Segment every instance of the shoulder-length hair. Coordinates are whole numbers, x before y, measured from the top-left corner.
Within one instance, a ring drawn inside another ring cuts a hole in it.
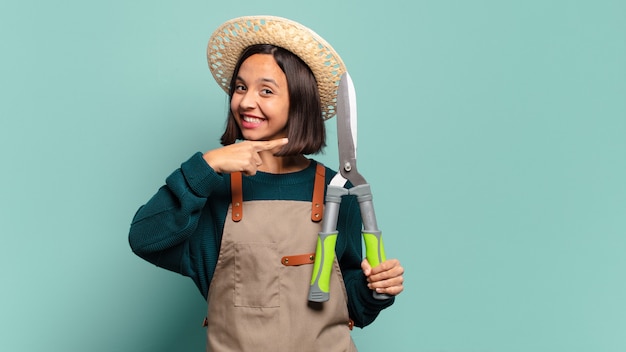
[[[239,70],[242,64],[246,59],[255,54],[268,54],[273,56],[277,64],[285,74],[288,86],[289,102],[289,115],[286,128],[289,141],[276,155],[281,156],[304,154],[318,154],[326,145],[326,135],[319,93],[315,78],[311,70],[299,57],[287,50],[270,44],[258,44],[246,48],[240,57],[234,69],[229,88],[229,104],[232,99]],[[243,139],[242,133],[229,106],[225,131],[221,138],[221,145],[233,144],[239,139]]]

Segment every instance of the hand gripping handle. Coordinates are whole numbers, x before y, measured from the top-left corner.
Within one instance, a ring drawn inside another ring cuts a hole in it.
[[[342,187],[328,185],[325,203],[324,216],[322,222],[322,229],[318,236],[314,265],[309,294],[309,301],[316,302],[324,302],[329,300],[330,284],[330,279],[332,272],[333,263],[335,258],[335,246],[338,233],[336,229],[338,214],[342,196],[348,194],[348,190]]]
[[[350,189],[350,194],[356,195],[360,207],[363,224],[363,231],[362,233],[366,248],[366,257],[371,267],[375,267],[386,260],[386,259],[382,237],[382,232],[378,229],[372,199],[371,189],[369,184],[361,184]],[[390,295],[378,293],[374,291],[373,293],[373,297],[379,300],[389,299]]]

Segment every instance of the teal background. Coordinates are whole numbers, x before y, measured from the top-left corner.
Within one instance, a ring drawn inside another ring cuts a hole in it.
[[[0,351],[203,351],[205,330],[200,327],[206,304],[190,280],[152,266],[132,254],[126,240],[129,224],[136,209],[150,198],[168,175],[194,152],[217,148],[226,110],[226,98],[211,78],[204,57],[209,35],[222,21],[245,14],[272,14],[292,18],[313,28],[340,52],[356,85],[359,104],[359,166],[373,187],[377,214],[389,257],[399,257],[406,270],[405,292],[372,326],[352,332],[360,351],[487,352],[626,351],[626,153],[626,3],[622,1],[451,1],[254,1],[20,1],[0,2],[0,156],[2,171],[0,178]],[[318,159],[336,168],[335,121],[329,122],[329,149]]]

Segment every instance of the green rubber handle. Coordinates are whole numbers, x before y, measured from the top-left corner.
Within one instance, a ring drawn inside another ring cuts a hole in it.
[[[382,231],[370,231],[368,232],[363,232],[363,236],[366,248],[366,257],[369,263],[372,268],[377,266],[386,260],[386,258],[382,236]],[[388,299],[392,296],[386,294],[378,293],[374,291],[372,296],[376,299],[381,300]]]
[[[363,232],[363,236],[366,248],[366,257],[369,263],[373,267],[377,266],[386,260],[386,257],[383,244],[381,231],[371,231],[369,232]]]
[[[372,193],[369,184],[361,184],[350,189],[350,194],[356,195],[359,203],[363,222],[363,230],[362,232],[365,244],[366,257],[371,267],[373,268],[379,265],[386,260],[381,231],[378,228],[372,200]],[[373,297],[380,300],[389,299],[390,295],[378,293],[374,291],[373,293]]]
[[[336,228],[339,209],[342,197],[349,192],[345,188],[333,185],[329,185],[326,192],[324,213],[321,230],[318,235],[315,258],[312,277],[309,292],[309,301],[316,302],[324,302],[329,300],[330,296],[330,279],[335,256],[335,248],[338,232]]]
[[[319,232],[315,256],[315,260],[313,270],[313,274],[309,291],[309,301],[318,302],[324,302],[329,300],[330,296],[330,281],[335,254],[335,248],[337,237],[337,232],[331,233],[325,233]]]

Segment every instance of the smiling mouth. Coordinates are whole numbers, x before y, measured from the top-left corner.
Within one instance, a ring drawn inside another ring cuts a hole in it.
[[[241,127],[245,129],[254,129],[260,127],[266,119],[252,116],[242,115],[241,118]]]
[[[252,124],[257,124],[261,123],[264,119],[255,117],[247,116],[243,115],[245,116],[242,116],[242,120],[245,122]]]

